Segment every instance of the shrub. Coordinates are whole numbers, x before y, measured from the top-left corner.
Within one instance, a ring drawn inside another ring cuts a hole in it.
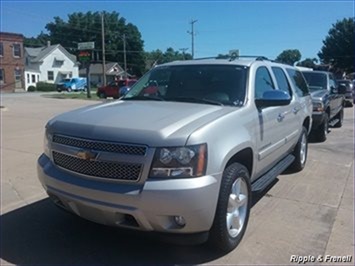
[[[45,91],[43,92],[52,91],[56,91],[56,84],[49,83],[43,82],[38,82],[36,85],[37,91]]]
[[[36,91],[36,87],[32,85],[31,85],[27,88],[27,92],[32,92]]]

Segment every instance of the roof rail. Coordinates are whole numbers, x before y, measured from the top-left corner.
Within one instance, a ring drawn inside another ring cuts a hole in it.
[[[213,59],[229,59],[229,61],[232,61],[241,58],[250,58],[250,59],[254,58],[256,62],[257,61],[264,61],[262,60],[273,61],[264,56],[260,56],[246,55],[241,55],[233,57],[227,55],[225,56],[221,56],[205,57],[192,59],[195,60]]]
[[[264,56],[260,56],[248,55],[241,55],[231,58],[231,61],[236,59],[243,58],[252,58],[250,59],[254,58],[256,62],[257,61],[262,61],[264,60],[271,61],[271,60]]]

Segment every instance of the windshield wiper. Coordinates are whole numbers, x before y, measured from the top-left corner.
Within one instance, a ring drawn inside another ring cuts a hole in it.
[[[148,100],[161,101],[165,101],[164,98],[157,96],[135,96],[131,97],[123,98],[120,100]]]
[[[218,101],[213,100],[205,98],[201,98],[187,97],[174,97],[172,98],[168,98],[165,100],[170,101],[186,102],[195,103],[202,103],[216,105],[223,106],[224,104]]]

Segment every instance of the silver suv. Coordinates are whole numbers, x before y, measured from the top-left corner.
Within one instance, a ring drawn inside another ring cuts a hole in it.
[[[251,205],[252,192],[260,192],[270,185],[279,174],[288,168],[298,171],[304,168],[307,156],[307,136],[311,127],[312,104],[307,85],[302,74],[293,67],[272,62],[263,58],[234,58],[228,59],[210,59],[174,62],[156,67],[141,78],[124,97],[117,101],[86,107],[60,115],[49,121],[46,127],[44,152],[38,160],[38,176],[51,199],[59,206],[86,219],[106,225],[166,233],[170,236],[199,236],[199,241],[208,240],[218,248],[228,252],[236,247],[241,240],[247,227]]]

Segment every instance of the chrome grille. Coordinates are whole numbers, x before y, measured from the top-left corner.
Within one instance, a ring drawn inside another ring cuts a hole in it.
[[[93,161],[81,159],[76,157],[64,154],[59,152],[53,151],[53,159],[55,164],[61,167],[71,171],[90,176],[119,180],[136,181],[140,178],[142,168],[142,164],[124,163],[101,161]]]
[[[79,148],[94,150],[110,152],[123,154],[144,156],[146,153],[147,147],[142,145],[122,144],[123,143],[106,142],[93,140],[74,138],[65,136],[55,135],[53,137],[53,142],[56,143]]]

